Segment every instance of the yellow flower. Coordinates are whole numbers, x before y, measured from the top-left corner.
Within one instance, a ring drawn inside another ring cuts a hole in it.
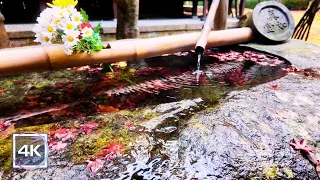
[[[47,4],[49,7],[58,6],[62,8],[65,8],[69,6],[76,6],[78,2],[78,0],[53,0],[52,3],[53,4],[47,3]]]

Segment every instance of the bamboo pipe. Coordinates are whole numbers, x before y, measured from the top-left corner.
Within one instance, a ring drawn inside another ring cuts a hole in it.
[[[55,70],[64,68],[104,63],[110,63],[122,61],[128,61],[137,60],[160,55],[193,49],[200,33],[187,33],[185,34],[145,39],[122,40],[110,42],[109,44],[111,48],[101,50],[90,55],[86,53],[74,53],[69,56],[64,53],[62,45],[36,46],[4,49],[0,50],[0,76],[6,76],[38,71]],[[254,36],[252,30],[246,27],[247,28],[242,28],[209,32],[207,46],[210,47],[215,47],[241,43],[251,41]]]
[[[211,5],[209,11],[202,29],[201,33],[199,37],[196,45],[195,48],[196,53],[200,53],[202,54],[205,48],[207,43],[207,39],[210,32],[213,27],[214,20],[215,16],[220,0],[214,0]]]

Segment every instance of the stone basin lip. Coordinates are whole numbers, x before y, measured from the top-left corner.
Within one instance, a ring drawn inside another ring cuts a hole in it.
[[[277,55],[282,57],[288,60],[290,63],[298,68],[304,69],[309,68],[316,68],[320,67],[320,50],[319,46],[316,45],[305,41],[293,39],[291,39],[283,43],[279,44],[275,44],[265,45],[256,43],[240,44],[240,46],[250,47],[256,49]]]

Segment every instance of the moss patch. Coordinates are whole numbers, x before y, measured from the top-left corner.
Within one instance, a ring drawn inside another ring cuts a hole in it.
[[[263,172],[267,179],[271,180],[276,178],[278,176],[279,170],[277,166],[275,165],[272,167],[268,167],[263,170]]]

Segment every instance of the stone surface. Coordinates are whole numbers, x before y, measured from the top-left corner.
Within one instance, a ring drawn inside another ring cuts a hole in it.
[[[196,163],[192,165],[195,171],[203,171],[203,176],[210,176],[213,178],[227,179],[255,177],[267,177],[264,171],[275,166],[278,170],[277,177],[281,179],[285,179],[289,177],[284,171],[289,168],[293,173],[294,179],[317,179],[315,168],[308,160],[299,153],[293,150],[289,144],[293,137],[297,137],[307,139],[309,144],[316,147],[317,153],[320,153],[318,143],[320,136],[319,132],[320,124],[320,94],[319,89],[320,85],[320,81],[292,75],[288,75],[285,77],[270,83],[257,86],[248,90],[231,92],[228,96],[215,111],[208,113],[200,113],[198,117],[193,119],[188,128],[183,131],[180,140],[181,146],[187,150],[182,157],[192,156],[192,160],[197,159]],[[273,90],[269,87],[274,84],[279,84],[279,90]],[[199,126],[204,128],[199,130]],[[187,161],[185,164],[192,163]]]

